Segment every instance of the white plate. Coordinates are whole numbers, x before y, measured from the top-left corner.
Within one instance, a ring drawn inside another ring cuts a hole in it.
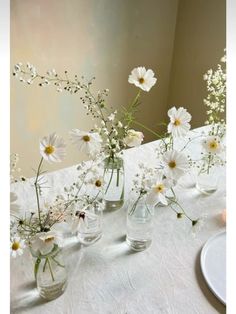
[[[201,254],[201,258],[200,260],[202,272],[209,287],[219,300],[224,304],[226,304],[226,232],[222,232],[212,237],[207,241],[202,249]]]

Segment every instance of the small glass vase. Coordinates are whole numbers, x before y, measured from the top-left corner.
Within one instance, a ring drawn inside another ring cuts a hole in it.
[[[218,188],[219,178],[218,167],[213,167],[207,172],[208,171],[202,172],[200,171],[196,177],[196,186],[197,190],[203,194],[207,195],[211,195],[212,193],[216,192]]]
[[[68,276],[66,267],[64,261],[63,253],[62,249],[55,243],[51,252],[45,255],[43,255],[38,252],[35,252],[30,246],[30,251],[32,256],[34,260],[34,273],[38,291],[40,296],[44,299],[49,301],[57,298],[63,294],[67,286],[68,280]]]
[[[85,245],[90,245],[98,241],[102,236],[102,217],[103,213],[104,205],[103,201],[99,200],[94,200],[92,203],[87,205],[87,207],[82,210],[77,210],[76,215],[79,220],[76,236],[77,235],[79,242]]]
[[[127,218],[127,230],[126,241],[132,250],[137,251],[142,251],[146,249],[150,246],[152,242],[153,220],[154,209],[153,206],[149,206],[146,202],[146,196],[141,194],[135,201],[131,201],[128,209]]]
[[[118,157],[114,157],[114,158],[109,157],[104,160],[104,171],[105,191],[104,195],[105,205],[105,210],[109,210],[110,211],[118,209],[122,207],[124,203],[124,163],[122,158]]]

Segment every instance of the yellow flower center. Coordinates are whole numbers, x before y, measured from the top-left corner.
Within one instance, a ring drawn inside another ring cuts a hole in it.
[[[100,180],[96,180],[95,185],[97,187],[101,187],[102,183]]]
[[[215,141],[212,141],[209,143],[209,147],[214,150],[215,149],[217,149],[218,145],[219,144]]]
[[[155,187],[155,188],[158,193],[163,192],[164,188],[164,185],[162,184],[160,184]]]
[[[173,169],[174,168],[176,167],[176,162],[174,161],[170,161],[168,164],[169,167]]]
[[[139,78],[139,83],[142,84],[144,83],[144,78],[140,77],[142,78]]]
[[[44,152],[48,155],[52,154],[55,150],[53,146],[50,145],[46,147],[45,148]]]
[[[177,118],[174,122],[175,127],[176,126],[179,126],[181,123],[182,122],[178,119]]]
[[[14,242],[12,245],[12,250],[17,251],[20,247],[20,243],[18,242]]]
[[[54,237],[52,236],[47,238],[43,241],[46,243],[48,243],[54,240]]]
[[[90,141],[90,137],[88,135],[84,135],[83,138],[83,139],[85,142],[89,142]]]

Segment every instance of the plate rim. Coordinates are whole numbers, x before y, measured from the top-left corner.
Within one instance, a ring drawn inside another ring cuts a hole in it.
[[[201,250],[200,263],[202,273],[205,280],[212,293],[225,305],[226,305],[226,300],[225,300],[215,292],[213,288],[207,278],[208,278],[205,272],[204,262],[204,258],[206,251],[207,247],[208,247],[210,242],[211,242],[216,238],[224,234],[226,238],[226,230],[223,231],[219,232],[218,233],[213,235],[206,241]]]

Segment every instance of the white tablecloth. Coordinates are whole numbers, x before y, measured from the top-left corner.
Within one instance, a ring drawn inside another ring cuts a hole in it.
[[[207,214],[206,222],[202,229],[194,237],[189,222],[183,219],[178,219],[169,207],[161,207],[156,209],[154,220],[155,227],[152,246],[144,252],[131,252],[125,242],[126,226],[126,207],[112,213],[104,213],[103,230],[103,237],[96,243],[88,247],[82,247],[78,244],[67,248],[68,264],[70,269],[69,282],[66,292],[56,300],[49,302],[45,302],[38,297],[33,276],[33,266],[27,252],[21,257],[16,259],[11,259],[11,313],[78,314],[196,314],[225,313],[225,306],[221,304],[209,289],[202,275],[199,262],[201,248],[209,237],[225,229],[225,225],[221,221],[220,215],[225,206],[225,169],[221,167],[220,189],[210,196],[201,195],[194,187],[192,176],[188,173],[182,180],[182,188],[177,191],[178,198],[188,213],[195,217]],[[150,165],[156,165],[156,155],[155,150],[158,140],[129,150],[124,153],[126,179],[126,199],[130,188],[131,181],[138,168],[138,163],[148,161]],[[47,180],[54,190],[46,192],[46,199],[50,200],[55,195],[63,191],[63,186],[68,185],[75,181],[77,173],[76,166],[68,168],[47,174]],[[31,179],[26,182],[13,184],[12,191],[16,193],[19,199],[18,203],[24,208],[30,209],[35,202],[35,196]],[[199,154],[199,142],[188,147],[192,153]]]

